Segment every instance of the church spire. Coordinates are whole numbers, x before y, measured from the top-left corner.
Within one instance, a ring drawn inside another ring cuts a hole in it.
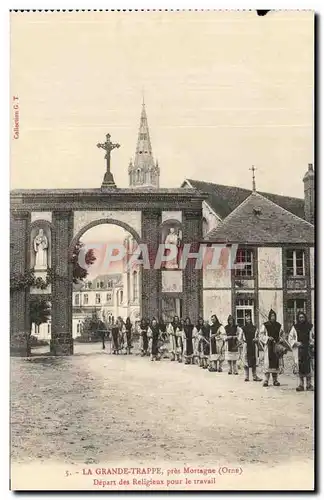
[[[159,187],[159,175],[160,173],[158,165],[154,162],[147,118],[144,98],[143,94],[143,99],[137,143],[134,162],[129,164],[129,181],[130,187]]]

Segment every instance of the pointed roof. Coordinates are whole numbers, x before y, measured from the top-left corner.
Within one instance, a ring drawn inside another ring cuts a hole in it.
[[[260,193],[252,192],[247,198],[214,229],[206,235],[205,240],[212,242],[251,244],[259,244],[276,243],[280,244],[289,243],[303,243],[314,244],[314,226],[268,199]]]
[[[134,165],[135,168],[140,168],[144,166],[150,167],[154,167],[154,161],[153,157],[148,124],[144,100],[143,99],[140,121],[136,151]]]
[[[189,179],[186,179],[182,185],[189,184],[191,187],[208,194],[206,201],[218,216],[223,219],[227,216],[246,199],[251,195],[251,190],[238,187],[229,186]],[[303,199],[263,192],[260,192],[261,195],[299,217],[304,219],[304,201]]]

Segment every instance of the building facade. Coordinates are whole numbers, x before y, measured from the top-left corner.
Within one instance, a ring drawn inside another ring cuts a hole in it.
[[[270,309],[275,310],[279,319],[287,332],[296,320],[298,311],[304,311],[313,323],[315,319],[315,300],[314,291],[315,287],[314,266],[314,203],[309,203],[308,194],[314,201],[314,194],[310,192],[309,186],[305,187],[305,206],[310,206],[301,217],[281,206],[262,194],[253,191],[249,196],[222,220],[217,219],[214,228],[205,235],[204,241],[210,244],[234,250],[235,257],[234,266],[229,265],[229,261],[221,263],[218,269],[204,269],[203,288],[204,317],[209,317],[216,312],[221,322],[226,322],[228,315],[232,313],[239,325],[244,323],[246,313],[250,314],[256,325],[260,326],[266,320]],[[280,202],[294,204],[294,212],[298,211],[300,205],[289,198]],[[309,165],[312,178],[314,187],[313,166]],[[309,182],[308,174],[303,182]]]

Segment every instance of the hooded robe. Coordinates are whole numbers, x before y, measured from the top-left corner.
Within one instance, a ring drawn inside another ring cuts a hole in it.
[[[256,350],[256,342],[255,342],[258,338],[258,331],[255,325],[251,323],[247,323],[247,324],[241,327],[241,333],[240,331],[239,341],[243,343],[242,356],[243,362],[245,368],[256,368],[258,361]]]
[[[312,367],[314,340],[314,332],[313,325],[308,322],[306,315],[304,315],[305,319],[305,322],[301,322],[297,321],[292,327],[289,334],[288,341],[292,349],[295,362],[298,367],[298,372],[300,376],[311,376],[312,372]],[[301,344],[300,346],[297,346],[297,342]]]
[[[225,359],[228,361],[237,361],[239,356],[239,336],[242,331],[236,324],[230,325],[229,321],[232,317],[231,314],[228,318],[228,323],[225,327],[225,331],[226,335],[225,340]]]
[[[264,348],[264,369],[265,373],[279,373],[279,357],[276,351],[276,346],[282,338],[284,333],[281,324],[275,320],[274,322],[270,321],[271,316],[277,314],[271,309],[268,316],[268,321],[263,324],[260,331],[260,340]]]
[[[218,361],[222,362],[224,359],[224,348],[225,340],[224,342],[225,335],[225,331],[222,325],[216,316],[216,321],[210,325],[210,361]]]

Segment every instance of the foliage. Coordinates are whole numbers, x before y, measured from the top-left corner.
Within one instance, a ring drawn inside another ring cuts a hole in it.
[[[52,283],[54,277],[54,273],[51,268],[47,268],[47,272],[45,280],[41,277],[36,277],[34,272],[35,271],[31,269],[27,270],[24,274],[20,274],[14,273],[10,276],[10,290],[12,291],[26,289],[30,287],[41,289],[43,290],[47,288],[50,283]]]
[[[87,316],[83,321],[82,330],[84,334],[92,334],[98,331],[99,330],[106,330],[106,327],[104,323],[99,317],[97,311],[93,311],[93,312],[91,316]]]
[[[50,319],[51,313],[50,303],[44,297],[40,297],[36,295],[32,295],[30,299],[30,313],[29,317],[30,321],[30,328],[34,322],[35,325],[39,325],[45,323]]]
[[[88,271],[79,265],[79,255],[85,245],[80,241],[75,245],[72,256],[73,270],[73,283],[77,283],[85,279],[88,274]],[[93,264],[96,259],[93,249],[89,249],[86,253],[84,259],[85,262],[88,266]]]
[[[54,269],[48,267],[45,280],[41,276],[36,277],[33,269],[29,269],[23,273],[12,273],[10,277],[10,290],[13,291],[27,289],[31,287],[44,290],[53,282],[54,278],[58,277],[54,270]],[[80,240],[75,246],[72,256],[73,272],[73,283],[77,283],[85,279],[88,274],[88,271],[79,265],[79,255],[84,245]],[[85,258],[86,265],[92,265],[96,259],[93,249],[89,249],[86,253]]]

